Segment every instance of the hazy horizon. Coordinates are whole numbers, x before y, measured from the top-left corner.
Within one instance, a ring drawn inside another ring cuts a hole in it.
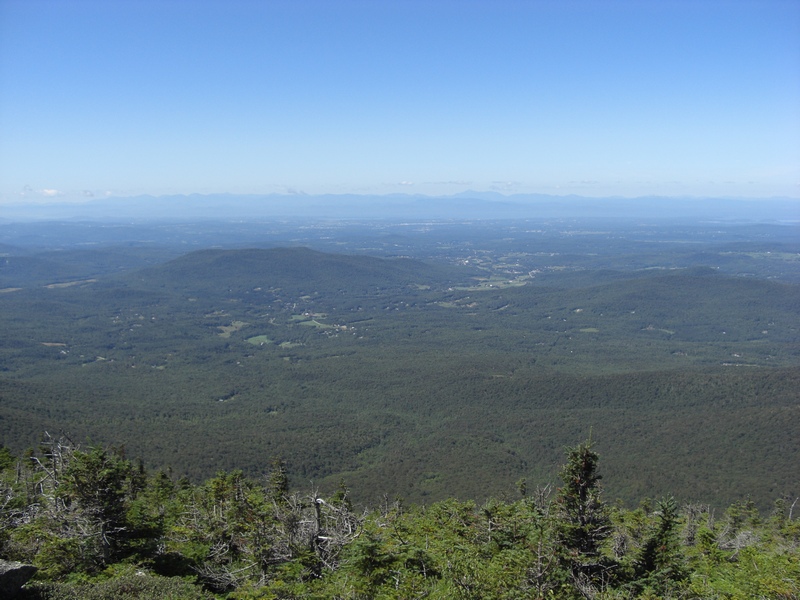
[[[76,0],[69,2],[4,0],[0,12],[0,205],[143,195],[204,194],[456,194],[467,190],[589,196],[800,197],[800,4],[781,0],[680,2],[472,1],[420,2],[298,1],[169,2]]]
[[[424,219],[443,220],[564,219],[622,221],[633,219],[685,221],[718,221],[800,223],[800,200],[792,198],[721,198],[649,196],[635,197],[597,197],[572,195],[522,194],[468,191],[457,194],[437,196],[405,193],[383,194],[205,194],[94,198],[73,202],[63,199],[2,205],[0,223],[35,221],[98,221],[111,222],[125,220],[144,222],[169,221],[267,219],[280,218],[370,220]]]

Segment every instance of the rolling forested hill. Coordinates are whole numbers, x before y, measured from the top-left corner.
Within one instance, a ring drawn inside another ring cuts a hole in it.
[[[464,258],[447,246],[438,261],[321,252],[300,247],[200,250],[180,256],[142,248],[91,264],[68,255],[74,270],[49,270],[54,255],[10,256],[1,272],[0,442],[18,452],[37,444],[44,431],[68,433],[74,439],[125,445],[128,454],[201,480],[221,469],[241,468],[253,476],[266,471],[273,458],[282,457],[295,484],[333,489],[343,477],[359,501],[375,503],[385,494],[426,502],[448,497],[483,498],[509,491],[522,476],[534,483],[552,481],[564,446],[591,433],[604,457],[607,493],[629,501],[672,492],[682,499],[726,503],[748,496],[764,507],[785,494],[797,494],[796,465],[800,460],[798,393],[800,386],[800,289],[792,282],[729,274],[714,266],[637,264],[632,269],[613,268],[611,256],[477,253]],[[22,258],[41,261],[39,270],[18,265]]]
[[[196,251],[163,264],[140,272],[134,279],[135,283],[149,288],[160,285],[179,291],[202,292],[206,294],[242,294],[261,288],[280,289],[303,296],[307,293],[326,294],[360,294],[404,288],[416,283],[420,285],[445,284],[450,279],[468,279],[469,271],[428,264],[416,260],[401,258],[389,260],[373,257],[322,253],[303,247],[287,248],[222,250],[218,249]]]

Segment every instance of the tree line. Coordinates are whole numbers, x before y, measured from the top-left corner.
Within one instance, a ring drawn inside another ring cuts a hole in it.
[[[21,597],[36,600],[155,598],[291,599],[296,598],[461,598],[465,599],[558,598],[797,598],[800,594],[800,526],[797,499],[778,498],[771,513],[762,515],[752,502],[742,500],[720,513],[703,504],[679,505],[673,498],[643,499],[635,509],[604,501],[598,455],[589,441],[567,449],[558,486],[530,487],[520,479],[513,494],[481,503],[451,499],[427,505],[411,505],[387,497],[375,508],[356,507],[344,482],[326,498],[314,489],[291,490],[285,464],[277,459],[261,479],[247,478],[239,471],[222,472],[198,485],[163,470],[148,472],[139,461],[127,459],[122,448],[91,446],[84,449],[65,438],[46,436],[40,448],[17,456],[0,446],[0,558],[34,564],[39,571]]]

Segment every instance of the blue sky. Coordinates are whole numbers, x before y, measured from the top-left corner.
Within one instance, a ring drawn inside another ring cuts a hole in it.
[[[454,193],[469,189],[598,196],[679,195],[762,197],[777,195],[800,197],[800,1],[670,0],[649,1],[371,0],[356,1],[0,0],[0,202],[74,200],[111,195],[194,193]]]

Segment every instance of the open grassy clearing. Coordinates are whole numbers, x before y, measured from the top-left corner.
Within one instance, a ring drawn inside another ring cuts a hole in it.
[[[244,327],[248,325],[248,323],[241,321],[233,321],[231,325],[223,326],[216,327],[222,331],[218,335],[223,338],[230,338],[233,333],[240,331]]]
[[[76,286],[89,283],[93,283],[97,282],[97,279],[88,279],[84,280],[80,280],[67,282],[57,283],[53,283],[43,286],[48,289],[58,289]]]

